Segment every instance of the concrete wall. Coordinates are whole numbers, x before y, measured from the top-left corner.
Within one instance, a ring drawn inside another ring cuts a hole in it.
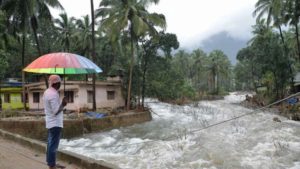
[[[43,105],[44,106],[42,97],[43,95],[43,91],[41,90],[37,91],[33,91],[35,92],[39,92],[40,98],[39,97],[40,102],[38,103],[34,103],[33,100],[33,92],[29,92],[28,95],[28,99],[29,109],[43,109]]]
[[[97,87],[96,90],[96,98],[97,104],[96,102],[97,108],[107,108],[107,107],[111,108],[124,107],[125,105],[125,101],[122,95],[121,88],[121,86],[112,86],[106,85],[108,86]],[[80,88],[80,90],[78,92],[78,98],[76,98],[77,103],[75,104],[78,104],[73,106],[75,106],[83,108],[84,107],[91,109],[92,109],[92,103],[88,103],[88,91],[92,91],[92,86],[85,85],[81,85]],[[107,97],[107,91],[115,91],[115,99],[113,100],[108,100]]]
[[[20,87],[1,87],[0,98],[1,96],[2,104],[2,109],[5,110],[17,109],[21,109],[23,108],[23,104],[21,96],[22,90],[22,88]],[[10,98],[10,100],[9,102],[5,102],[4,95],[7,94],[8,94]]]
[[[64,126],[62,136],[64,138],[70,138],[80,136],[84,134],[115,128],[132,125],[138,123],[149,121],[152,119],[150,112],[142,112],[140,113],[130,113],[122,115],[114,116],[109,116],[104,118],[98,119],[73,120],[64,120]],[[35,139],[45,141],[47,137],[47,130],[45,127],[45,121],[17,121],[0,119],[0,128],[7,131],[19,134],[26,137]]]
[[[23,108],[23,104],[21,98],[21,93],[18,93],[14,92],[13,94],[12,92],[7,94],[11,95],[10,96],[10,103],[8,103],[4,102],[4,94],[1,93],[2,105],[2,109],[5,110],[17,109],[21,109]]]
[[[96,160],[77,154],[67,151],[62,150],[58,150],[57,155],[58,159],[63,160],[63,161],[75,164],[81,168],[79,169],[117,169],[120,168],[112,164],[107,163],[104,161],[100,160]],[[42,142],[25,137],[24,137],[20,135],[8,132],[0,129],[0,136],[6,139],[8,139],[22,145],[43,153],[46,153],[46,144]]]

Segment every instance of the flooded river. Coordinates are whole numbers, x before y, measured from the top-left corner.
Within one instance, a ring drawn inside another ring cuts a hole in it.
[[[211,169],[300,169],[300,123],[286,119],[271,112],[258,112],[226,123],[202,130],[201,129],[215,123],[236,117],[243,114],[252,112],[252,110],[242,107],[238,103],[246,98],[244,95],[240,95],[232,93],[223,100],[211,101],[202,101],[188,105],[180,106],[149,100],[147,104],[153,111],[153,120],[149,122],[144,123],[100,133],[90,134],[83,137],[70,140],[61,139],[60,149],[70,151],[96,159],[103,160],[116,165],[124,169],[200,169],[204,168]],[[273,117],[277,117],[282,121],[281,123],[273,121]]]

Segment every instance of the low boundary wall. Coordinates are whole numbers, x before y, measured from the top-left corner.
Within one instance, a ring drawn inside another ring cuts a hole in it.
[[[120,115],[113,116],[109,116],[99,119],[94,119],[72,120],[64,120],[64,127],[62,133],[62,137],[67,139],[81,136],[84,134],[86,134],[116,128],[128,126],[135,124],[151,121],[152,117],[149,111],[134,113],[128,113]],[[45,128],[45,124],[44,120],[33,120],[29,121],[13,120],[0,120],[0,129],[14,133],[19,134],[26,137],[42,141],[46,141],[47,135],[47,129]]]

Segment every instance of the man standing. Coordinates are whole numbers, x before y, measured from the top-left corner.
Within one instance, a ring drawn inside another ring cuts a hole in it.
[[[43,97],[45,113],[46,128],[48,129],[47,148],[47,152],[46,156],[47,164],[49,167],[49,169],[64,168],[66,168],[65,167],[57,165],[56,162],[56,153],[59,143],[60,139],[61,131],[63,127],[63,109],[67,104],[66,98],[63,98],[62,102],[60,103],[59,95],[58,91],[61,85],[61,78],[57,75],[51,75],[49,78],[49,87],[44,93]]]

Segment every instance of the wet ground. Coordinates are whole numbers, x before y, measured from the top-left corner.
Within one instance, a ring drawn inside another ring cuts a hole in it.
[[[4,139],[0,136],[0,169],[48,169],[48,166],[46,165],[45,158],[46,160],[45,154],[41,153],[25,147],[9,140]],[[66,166],[66,169],[79,169],[81,168],[74,165],[66,163],[67,162],[58,161],[59,164]]]

